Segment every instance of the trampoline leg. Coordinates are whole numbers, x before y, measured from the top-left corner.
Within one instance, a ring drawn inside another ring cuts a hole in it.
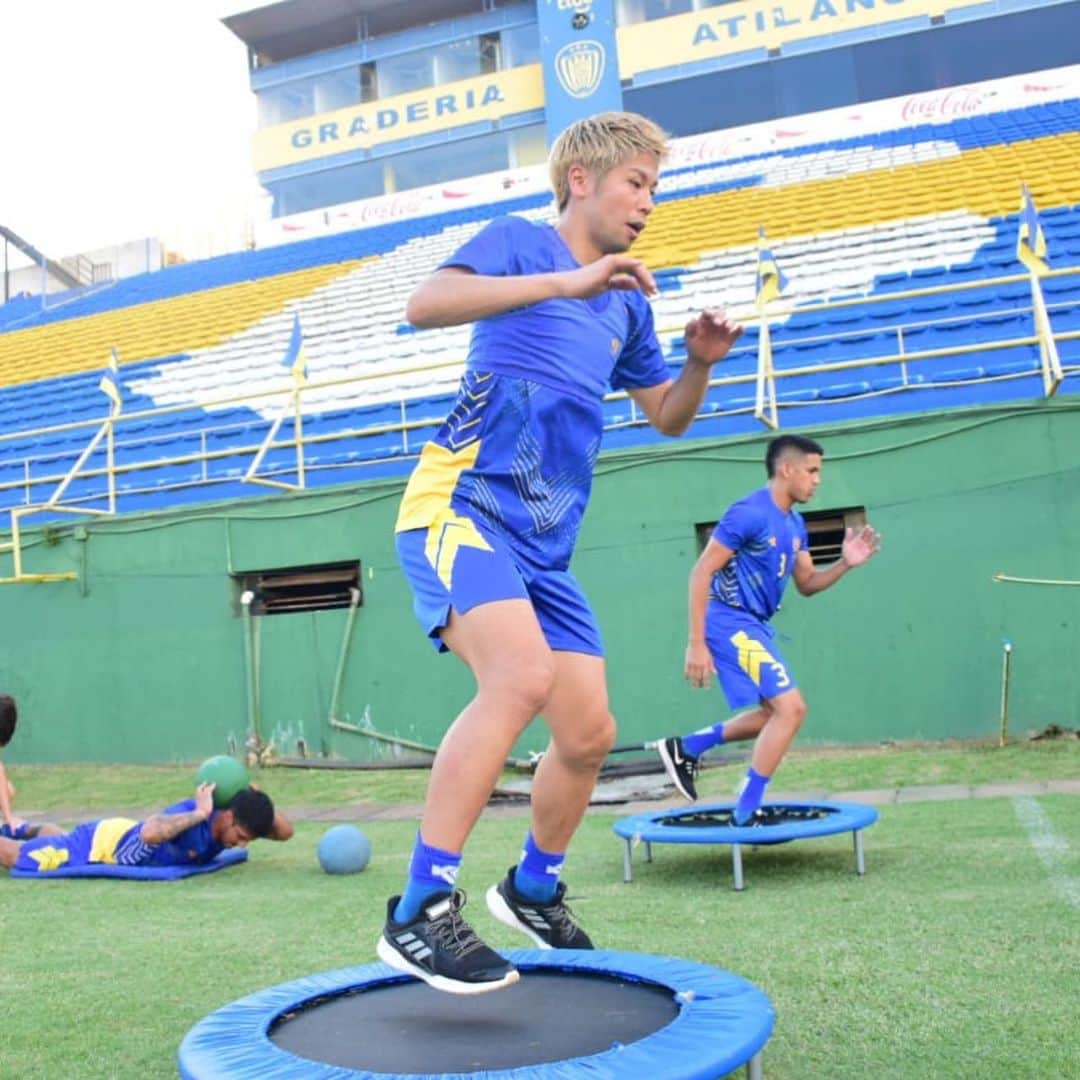
[[[741,844],[731,844],[732,848],[734,880],[734,889],[741,892],[744,888],[744,884],[742,863]]]
[[[651,841],[644,841],[645,849],[645,860],[648,864],[653,862]]]
[[[632,881],[632,842],[630,838],[624,838],[624,854],[623,858],[624,868],[624,883],[628,883]]]
[[[763,1080],[763,1075],[762,1052],[758,1051],[746,1064],[746,1072],[747,1080]]]
[[[861,876],[865,873],[865,864],[861,830],[854,830],[853,833],[856,868],[857,874]]]

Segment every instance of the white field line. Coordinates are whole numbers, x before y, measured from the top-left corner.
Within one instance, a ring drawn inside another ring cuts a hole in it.
[[[1071,877],[1065,867],[1065,861],[1069,854],[1069,846],[1066,840],[1054,831],[1053,825],[1035,798],[1028,796],[1016,796],[1012,801],[1017,816],[1027,832],[1029,839],[1053,886],[1073,908],[1080,908],[1080,880]]]

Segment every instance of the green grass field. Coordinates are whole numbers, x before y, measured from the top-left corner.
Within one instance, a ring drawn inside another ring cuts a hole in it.
[[[1047,867],[1010,798],[914,803],[887,807],[866,836],[867,875],[854,875],[850,835],[834,836],[745,853],[746,892],[733,893],[728,848],[656,845],[652,866],[637,862],[634,883],[622,884],[621,843],[610,830],[617,812],[590,812],[572,850],[565,873],[582,923],[603,947],[683,956],[734,971],[763,987],[777,1010],[777,1027],[763,1057],[768,1080],[924,1078],[1063,1078],[1077,1075],[1076,997],[1080,967],[1080,813],[1075,795],[1047,795],[1036,800],[1055,838]],[[375,855],[363,875],[331,878],[319,870],[313,849],[325,826],[302,822],[288,845],[258,843],[247,866],[172,884],[95,881],[26,882],[0,877],[0,999],[3,1003],[0,1078],[141,1080],[176,1075],[175,1054],[183,1034],[207,1012],[251,991],[313,972],[371,961],[388,894],[399,890],[416,822],[366,822]],[[784,765],[783,789],[856,790],[882,786],[1080,777],[1080,742],[1020,743],[1001,751],[964,746],[794,753]],[[26,807],[155,805],[186,794],[190,768],[10,768]],[[259,778],[283,806],[420,800],[424,773],[303,773],[275,769]],[[484,910],[482,892],[515,858],[526,824],[522,818],[488,816],[475,833],[462,876],[475,926],[496,947],[525,945]],[[727,793],[733,773],[720,768],[705,773],[706,794]]]

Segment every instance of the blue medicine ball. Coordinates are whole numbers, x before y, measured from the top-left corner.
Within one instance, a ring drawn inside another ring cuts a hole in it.
[[[371,853],[371,845],[367,836],[356,826],[345,824],[340,824],[329,828],[319,841],[317,852],[318,860],[323,870],[329,874],[348,874],[362,871],[368,864]]]

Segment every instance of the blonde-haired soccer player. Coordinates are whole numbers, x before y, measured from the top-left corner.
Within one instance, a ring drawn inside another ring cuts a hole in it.
[[[602,640],[594,615],[569,567],[602,436],[602,397],[612,388],[626,391],[654,427],[668,436],[685,432],[704,397],[712,365],[725,356],[742,331],[719,310],[706,310],[686,325],[687,362],[673,381],[656,338],[648,296],[656,292],[652,273],[627,251],[647,226],[667,139],[646,117],[614,111],[579,121],[557,138],[549,157],[560,217],[554,227],[507,215],[492,221],[417,287],[407,302],[407,319],[420,329],[474,323],[466,368],[455,405],[436,436],[426,445],[405,491],[396,526],[399,558],[413,591],[416,616],[436,647],[461,657],[475,676],[477,692],[450,727],[437,752],[404,893],[391,898],[378,951],[382,960],[451,993],[477,993],[505,986],[518,979],[514,967],[480,941],[460,914],[464,896],[454,888],[464,846],[498,779],[512,745],[533,718],[542,714],[552,738],[534,776],[531,825],[520,862],[486,896],[491,912],[542,947],[590,948],[592,943],[568,911],[558,874],[616,730],[608,702]]]

